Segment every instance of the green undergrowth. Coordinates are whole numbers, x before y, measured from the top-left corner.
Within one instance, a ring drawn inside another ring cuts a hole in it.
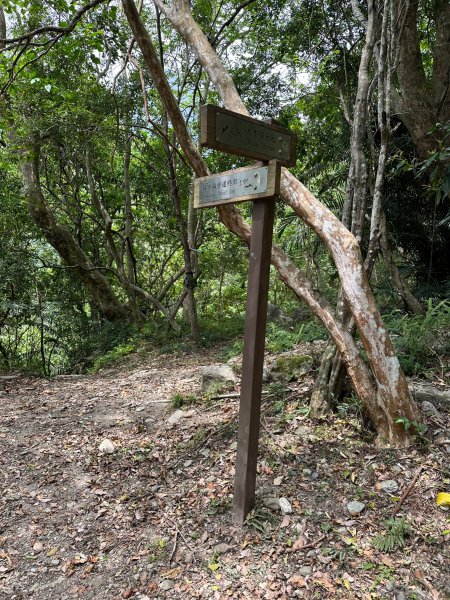
[[[434,304],[431,298],[427,303],[425,315],[412,315],[396,310],[384,316],[385,323],[390,334],[402,368],[407,376],[427,376],[435,369],[439,369],[442,365],[442,359],[450,354],[450,301],[444,300]]]
[[[103,355],[96,357],[94,360],[92,367],[88,369],[88,373],[96,373],[101,369],[107,367],[113,366],[119,362],[125,357],[135,352],[138,349],[134,343],[125,343],[117,346]]]
[[[112,367],[134,353],[144,356],[147,352],[172,353],[190,352],[202,347],[222,346],[221,352],[223,359],[227,360],[242,353],[244,322],[243,317],[230,317],[219,320],[199,320],[199,338],[195,343],[190,337],[189,324],[180,322],[181,329],[179,333],[169,330],[167,324],[161,320],[148,321],[139,327],[124,323],[104,323],[96,327],[70,351],[68,371],[95,373],[106,367]],[[450,302],[445,300],[440,302],[429,300],[424,315],[411,315],[397,309],[384,316],[384,321],[392,339],[402,367],[407,375],[424,377],[432,375],[433,371],[444,371],[445,358],[450,352]],[[273,354],[287,352],[303,342],[327,339],[327,333],[324,327],[315,319],[292,326],[288,326],[277,323],[269,323],[267,328],[266,349]]]
[[[317,340],[323,340],[327,339],[327,332],[324,326],[316,320],[313,319],[305,323],[297,324],[291,327],[285,326],[274,322],[268,323],[266,334],[266,348],[269,352],[274,353],[287,352],[303,342],[311,342]],[[230,345],[225,347],[222,353],[225,360],[235,357],[242,353],[243,349],[243,339],[241,338],[236,340]]]
[[[119,363],[126,357],[137,352],[144,355],[147,351],[155,351],[161,354],[189,352],[194,351],[200,347],[210,347],[230,340],[243,335],[243,319],[238,317],[230,319],[224,318],[220,322],[212,321],[199,321],[200,336],[195,342],[190,336],[189,324],[181,322],[179,333],[170,330],[164,321],[148,321],[139,327],[126,324],[113,324],[107,323],[95,330],[92,335],[87,337],[77,349],[72,364],[76,366],[77,370],[95,373],[106,367],[111,367]]]
[[[311,320],[305,323],[298,324],[293,327],[288,329],[276,323],[269,323],[267,329],[267,349],[273,353],[288,351],[297,345],[303,342],[311,342],[317,340],[323,340],[327,339],[327,332],[324,326],[316,320]]]
[[[69,356],[69,371],[88,372],[94,373],[104,367],[113,365],[120,361],[123,357],[136,351],[137,347],[135,340],[138,330],[136,327],[128,323],[117,323],[105,322],[98,325],[88,334],[84,338],[80,343],[74,346]]]
[[[177,393],[171,398],[171,407],[174,409],[179,409],[183,407],[188,407],[199,403],[202,400],[194,394],[183,395],[185,394]]]
[[[385,521],[385,532],[373,538],[372,543],[380,552],[393,552],[401,549],[405,546],[407,537],[411,535],[412,531],[408,522],[403,518],[391,518]]]

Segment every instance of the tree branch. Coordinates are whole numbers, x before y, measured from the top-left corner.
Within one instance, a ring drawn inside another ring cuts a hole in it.
[[[78,10],[70,22],[66,27],[52,26],[46,26],[40,27],[20,36],[13,38],[0,38],[0,44],[8,44],[8,45],[21,43],[27,41],[29,42],[36,37],[48,33],[56,33],[58,38],[64,35],[66,35],[72,32],[79,21],[86,12],[100,4],[111,1],[109,0],[93,0]]]
[[[138,293],[142,297],[155,306],[165,317],[172,328],[175,332],[179,333],[181,327],[174,320],[174,319],[170,314],[168,309],[156,298],[138,286],[134,284],[130,284],[130,287]]]
[[[214,47],[223,31],[234,21],[243,9],[254,2],[256,0],[247,0],[237,7],[233,13],[220,27],[218,31],[214,37],[211,41],[211,45]]]

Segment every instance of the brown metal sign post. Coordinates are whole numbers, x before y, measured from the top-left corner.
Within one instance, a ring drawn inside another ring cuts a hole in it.
[[[252,227],[249,262],[247,302],[246,309],[239,420],[234,498],[234,520],[239,523],[243,523],[248,513],[253,507],[255,495],[256,475],[260,422],[261,399],[268,295],[272,237],[275,208],[275,200],[264,201],[260,200],[253,203]]]
[[[229,153],[270,162],[263,165],[258,165],[196,179],[194,183],[194,207],[201,208],[243,201],[253,201],[252,227],[250,249],[241,388],[234,499],[234,520],[242,524],[254,504],[260,420],[264,354],[271,251],[276,198],[279,193],[281,164],[290,165],[295,163],[296,136],[287,130],[273,124],[269,124],[213,106],[208,105],[201,108],[201,144],[208,147],[218,149]]]

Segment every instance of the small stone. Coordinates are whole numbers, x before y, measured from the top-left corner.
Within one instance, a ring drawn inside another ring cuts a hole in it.
[[[437,409],[431,402],[424,400],[421,405],[421,409],[424,414],[429,417],[434,417],[438,419],[442,419],[442,415]]]
[[[391,581],[388,581],[385,585],[385,587],[388,592],[392,592],[393,591],[395,586],[394,585]]]
[[[49,563],[53,566],[57,566],[61,563],[60,562],[58,559],[54,559]]]
[[[399,487],[399,485],[397,481],[393,480],[385,480],[380,483],[380,486],[383,491],[387,493],[394,493],[398,491]]]
[[[404,592],[402,591],[397,591],[396,596],[396,600],[406,600],[406,597]]]
[[[265,499],[264,500],[264,505],[268,508],[272,510],[276,511],[280,510],[280,502],[278,498],[273,497],[269,497]]]
[[[311,429],[309,426],[303,425],[298,425],[295,430],[296,435],[299,437],[303,438],[307,438],[311,433]]]
[[[305,565],[300,568],[299,572],[301,576],[305,577],[311,574],[312,572],[312,567],[307,565]]]
[[[312,475],[312,470],[308,468],[304,468],[303,470],[302,468],[302,474],[306,477],[308,477]]]
[[[347,528],[345,527],[340,527],[337,529],[338,533],[345,534],[347,533]]]
[[[106,438],[100,443],[100,444],[98,448],[99,452],[103,454],[112,454],[114,453],[116,449],[115,445],[110,439]]]
[[[185,467],[186,468],[192,465],[193,464],[193,460],[189,459],[187,460],[183,463],[184,468]]]
[[[188,418],[194,415],[195,411],[193,410],[189,411],[177,410],[168,418],[167,422],[172,425],[176,424],[183,418]]]
[[[312,549],[308,551],[306,556],[309,558],[315,557],[316,555],[316,551]]]
[[[42,543],[42,542],[37,541],[33,546],[33,551],[38,553],[42,551],[44,547]]]
[[[281,528],[285,528],[289,526],[291,521],[291,517],[288,515],[284,515],[280,526]]]
[[[365,508],[365,504],[361,502],[357,501],[352,501],[347,504],[347,509],[352,516],[355,516],[361,513]]]
[[[283,480],[283,476],[279,476],[274,479],[274,483],[273,485],[278,487],[279,486],[281,485]]]
[[[168,580],[164,580],[159,584],[159,588],[164,591],[167,591],[171,589],[175,586],[175,582],[167,579]]]
[[[278,355],[271,366],[270,376],[274,381],[287,382],[297,380],[306,374],[311,368],[313,364],[313,358],[308,355],[285,355]]]
[[[237,377],[232,368],[229,364],[220,364],[216,365],[210,365],[201,368],[201,388],[203,393],[207,392],[211,389],[219,388],[221,387],[226,388],[233,387],[237,381]]]
[[[287,498],[281,497],[278,502],[279,502],[279,506],[283,514],[288,515],[286,514],[290,514],[294,511],[293,510],[291,503],[286,499]]]
[[[216,544],[213,548],[213,553],[220,555],[224,554],[233,548],[232,547],[232,546],[228,544],[224,543]]]

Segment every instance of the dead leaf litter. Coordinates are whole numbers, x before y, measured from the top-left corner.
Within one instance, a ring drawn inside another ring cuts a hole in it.
[[[450,598],[450,513],[446,503],[436,504],[437,494],[450,492],[449,453],[431,435],[409,450],[377,450],[362,432],[357,417],[349,411],[316,423],[307,416],[307,404],[313,381],[310,373],[291,385],[282,401],[269,391],[263,401],[256,505],[243,528],[232,523],[232,508],[238,405],[238,398],[200,399],[200,367],[218,361],[211,350],[189,355],[152,356],[146,364],[107,370],[94,376],[63,376],[50,380],[22,377],[0,380],[0,462],[0,597],[13,600],[132,599],[267,599],[316,598],[407,599]],[[176,418],[169,402],[176,394],[191,401]],[[449,415],[445,413],[441,431],[448,431]],[[350,503],[363,505],[362,511],[350,510]]]

